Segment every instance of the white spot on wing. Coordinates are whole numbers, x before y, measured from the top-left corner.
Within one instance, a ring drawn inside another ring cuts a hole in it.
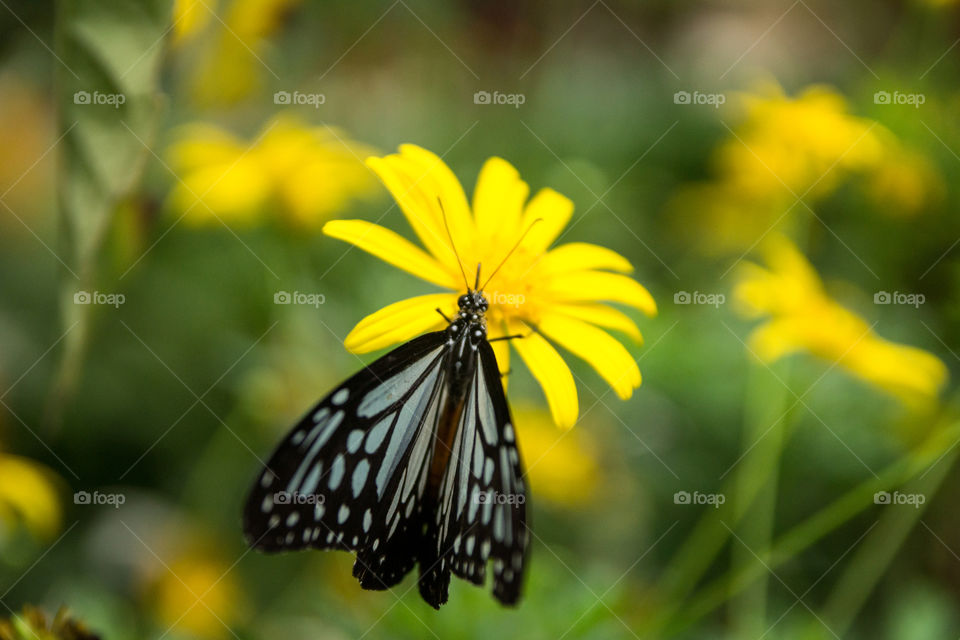
[[[361,492],[366,482],[370,465],[367,459],[364,459],[359,462],[354,470],[351,481],[353,497],[357,498]]]
[[[335,405],[342,405],[348,399],[349,395],[349,390],[345,387],[337,391],[332,397],[331,402]]]
[[[364,433],[358,429],[352,431],[347,438],[347,450],[352,454],[358,450],[363,439]]]
[[[340,483],[345,472],[345,460],[343,454],[338,454],[333,463],[328,481],[328,485],[331,490],[336,490]]]

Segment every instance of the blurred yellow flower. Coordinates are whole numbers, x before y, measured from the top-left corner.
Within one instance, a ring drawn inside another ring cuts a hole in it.
[[[217,0],[174,0],[173,7],[173,25],[174,43],[179,44],[189,40],[204,30],[209,23],[217,7]]]
[[[176,0],[174,7],[174,43],[180,44],[193,40],[209,26],[215,27],[216,35],[199,54],[192,55],[200,60],[193,63],[192,88],[196,99],[203,104],[228,104],[246,97],[259,88],[264,73],[275,75],[266,59],[268,39],[279,31],[288,15],[300,4],[302,0],[233,0],[224,9],[222,18],[213,13],[218,9],[216,0]]]
[[[903,149],[887,155],[868,177],[867,191],[879,210],[890,215],[909,217],[921,211],[932,202],[938,201],[944,196],[945,186],[941,177],[931,162],[921,154]]]
[[[526,472],[531,484],[531,490],[538,500],[544,500],[560,507],[575,507],[584,505],[595,495],[600,477],[597,449],[588,429],[579,429],[571,433],[558,433],[549,415],[544,411],[521,405],[512,412],[519,442],[527,465]]]
[[[786,238],[777,235],[764,246],[767,269],[752,263],[744,263],[734,294],[744,314],[750,317],[763,317],[768,320],[754,331],[749,338],[749,348],[765,361],[773,361],[793,352],[806,351],[831,363],[835,362],[854,375],[882,390],[899,398],[909,406],[918,406],[936,398],[947,379],[947,370],[942,361],[932,354],[917,348],[888,341],[877,335],[865,321],[827,296],[818,274],[797,248]]]
[[[739,114],[730,136],[719,145],[713,156],[714,179],[682,189],[672,204],[685,226],[701,237],[703,248],[713,253],[740,250],[750,247],[770,229],[786,231],[808,208],[796,200],[802,196],[805,203],[827,196],[852,175],[864,177],[868,194],[879,204],[878,211],[891,215],[913,215],[940,196],[944,188],[937,172],[927,159],[904,147],[890,131],[875,121],[851,115],[845,97],[827,86],[811,86],[791,98],[775,82],[768,82],[753,92],[739,94],[736,102]]]
[[[170,563],[167,571],[162,572],[150,592],[151,602],[158,620],[163,626],[196,637],[208,639],[218,639],[233,636],[230,629],[237,621],[243,608],[240,589],[230,574],[230,566],[213,557],[209,552],[187,554]]]
[[[22,457],[0,453],[0,539],[6,536],[7,532],[15,526],[22,525],[35,536],[46,539],[52,538],[59,530],[62,516],[56,476],[44,466]]]
[[[363,220],[331,221],[324,226],[324,233],[350,243],[414,275],[453,292],[425,295],[394,303],[363,319],[345,339],[347,349],[359,353],[380,349],[443,326],[443,319],[434,311],[438,307],[452,315],[465,285],[443,221],[444,212],[464,269],[472,273],[474,265],[483,264],[482,284],[516,245],[516,249],[484,288],[490,306],[487,316],[489,338],[518,334],[525,337],[510,341],[542,387],[555,422],[566,429],[575,423],[579,412],[576,387],[569,367],[546,337],[588,362],[624,400],[641,384],[640,371],[627,349],[603,328],[617,330],[639,341],[641,333],[632,319],[605,303],[620,303],[654,316],[657,305],[647,290],[627,275],[633,268],[627,260],[611,250],[591,244],[569,243],[549,249],[572,217],[573,202],[550,188],[544,188],[528,201],[529,188],[509,162],[493,156],[481,168],[471,205],[454,173],[433,153],[414,145],[402,145],[399,153],[366,161],[391,192],[427,252],[386,228]],[[509,348],[506,340],[493,343],[501,373],[509,371]]]
[[[376,182],[360,159],[373,151],[371,147],[348,139],[341,133],[327,127],[307,126],[290,116],[278,116],[269,122],[253,141],[247,142],[214,125],[199,122],[182,127],[168,153],[172,166],[183,181],[173,189],[170,200],[174,209],[185,214],[185,219],[194,223],[216,223],[218,217],[228,224],[254,224],[273,214],[269,207],[277,206],[277,213],[292,226],[315,227],[344,207],[353,199],[373,194]]]
[[[743,94],[740,101],[744,116],[733,137],[722,144],[715,155],[720,174],[736,188],[756,197],[789,196],[791,191],[799,195],[812,188],[814,195],[832,191],[842,173],[876,166],[885,156],[888,132],[873,121],[849,115],[846,99],[831,88],[820,86],[807,87],[797,98],[787,97],[780,86],[770,82],[755,93]]]

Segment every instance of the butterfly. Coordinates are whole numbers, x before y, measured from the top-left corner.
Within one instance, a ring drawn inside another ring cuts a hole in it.
[[[424,600],[438,610],[447,600],[451,574],[483,586],[488,565],[493,569],[493,596],[507,606],[519,602],[528,557],[527,490],[516,435],[484,317],[489,305],[482,289],[479,264],[475,285],[458,298],[459,312],[448,323],[446,329],[422,335],[386,354],[341,384],[309,411],[281,442],[253,484],[243,512],[243,531],[250,546],[268,552],[307,549],[336,549],[356,552],[353,574],[364,589],[384,590],[397,584],[418,565],[418,589]]]

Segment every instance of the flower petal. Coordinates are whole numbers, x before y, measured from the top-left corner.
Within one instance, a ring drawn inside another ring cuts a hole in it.
[[[379,225],[363,220],[335,220],[326,223],[323,227],[323,232],[327,235],[347,242],[395,266],[427,281],[448,288],[457,288],[457,280],[449,273],[431,256],[398,234]]]
[[[372,157],[366,160],[367,165],[376,173],[391,193],[404,214],[408,222],[426,249],[447,267],[457,269],[455,258],[445,231],[437,202],[438,194],[422,172],[418,172],[416,166],[412,167],[398,155],[392,155],[384,158]]]
[[[509,162],[497,157],[490,157],[481,169],[473,195],[473,208],[476,224],[478,240],[484,246],[494,246],[504,239],[518,237],[520,222],[524,204],[529,194],[529,187],[520,177],[518,172]]]
[[[623,275],[596,271],[585,271],[568,274],[563,277],[552,280],[548,286],[548,292],[558,302],[605,301],[622,303],[635,308],[650,316],[656,315],[657,311],[656,304],[648,290],[631,278]]]
[[[554,242],[568,223],[573,213],[574,205],[570,199],[551,189],[543,188],[529,202],[525,210],[521,226],[524,231],[537,219],[541,220],[530,231],[524,242],[524,246],[534,253],[544,251]]]
[[[641,385],[641,375],[636,362],[622,344],[604,331],[584,322],[557,314],[543,314],[537,327],[541,332],[557,343],[589,363],[597,372],[614,390],[621,399],[625,400],[630,398],[634,389]]]
[[[505,391],[507,390],[508,376],[510,364],[510,358],[509,341],[505,340],[490,341],[495,338],[499,338],[508,335],[502,322],[496,321],[488,320],[488,333],[487,337],[495,354],[499,371],[501,375],[501,380]]]
[[[526,336],[512,341],[513,345],[535,378],[543,389],[555,423],[562,428],[569,429],[575,424],[579,411],[576,386],[571,372],[561,356],[548,341],[521,322],[515,321],[508,324],[508,331]]]
[[[639,344],[643,344],[643,338],[637,325],[631,318],[622,312],[608,305],[593,303],[584,303],[582,304],[555,304],[550,307],[551,311],[569,316],[598,326],[622,332]]]
[[[399,147],[401,156],[412,165],[417,165],[419,173],[431,187],[433,192],[442,198],[445,213],[453,236],[458,245],[463,244],[467,245],[474,233],[473,220],[465,193],[457,177],[439,156],[421,147],[411,144],[404,144]]]
[[[430,330],[442,327],[445,321],[435,312],[438,307],[450,316],[456,311],[456,294],[430,294],[411,298],[389,305],[366,317],[357,324],[344,341],[346,348],[353,353],[365,353],[408,340]]]
[[[609,270],[628,273],[633,271],[633,267],[628,260],[616,252],[601,246],[587,243],[567,243],[550,250],[540,261],[537,267],[539,275],[553,275],[575,271],[588,270]]]

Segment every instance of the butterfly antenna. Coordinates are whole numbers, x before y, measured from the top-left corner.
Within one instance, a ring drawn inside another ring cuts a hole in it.
[[[441,211],[445,229],[449,240],[451,248],[455,256],[462,275],[465,286],[469,291],[469,285],[462,262],[456,248],[441,199],[438,195],[437,199]]]
[[[482,287],[478,288],[478,290],[483,290],[490,281],[506,262],[509,258],[517,249],[534,226],[536,224],[543,221],[543,218],[538,218],[531,222],[531,223],[524,232],[516,243],[506,255],[501,262],[487,278]]]

